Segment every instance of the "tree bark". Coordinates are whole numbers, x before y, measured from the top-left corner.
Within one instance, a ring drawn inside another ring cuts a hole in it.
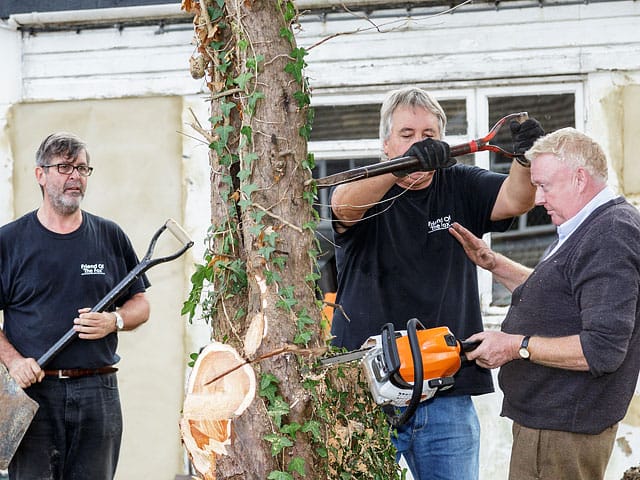
[[[251,360],[293,343],[298,330],[295,313],[306,310],[319,326],[319,310],[315,303],[315,290],[304,280],[313,270],[313,262],[308,253],[314,242],[313,231],[301,227],[312,219],[311,205],[303,199],[304,183],[311,173],[301,165],[307,156],[305,139],[300,136],[299,129],[305,122],[305,111],[299,107],[293,95],[302,88],[285,69],[295,45],[281,36],[281,29],[289,27],[280,11],[282,5],[276,0],[226,2],[228,30],[222,37],[228,51],[234,52],[232,77],[253,76],[244,89],[227,83],[223,90],[233,93],[214,99],[211,104],[212,118],[226,117],[222,102],[231,102],[234,106],[227,119],[233,130],[227,146],[237,157],[231,166],[225,165],[221,153],[211,150],[212,183],[212,226],[237,226],[234,236],[235,245],[234,254],[246,264],[247,287],[241,294],[222,300],[212,321],[215,338],[233,345]],[[295,455],[305,459],[307,479],[315,478],[313,469],[316,459],[308,434],[298,433],[294,445],[275,457],[271,453],[271,446],[263,437],[277,431],[277,425],[269,415],[265,401],[258,397],[245,413],[233,420],[234,440],[228,455],[218,458],[218,476],[227,479],[266,479],[271,471],[287,471],[287,460]],[[267,373],[278,379],[279,393],[291,409],[283,422],[304,424],[310,414],[310,393],[302,387],[301,364],[297,355],[286,353],[253,363],[258,378]],[[278,306],[283,288],[293,292],[296,303],[290,312]],[[214,252],[222,252],[229,241],[229,235],[217,235],[211,247]],[[265,96],[257,101],[252,115],[251,93],[260,92]],[[250,59],[263,58],[257,73]],[[242,132],[249,126],[253,135],[250,143]],[[319,331],[314,325],[313,345],[318,346]],[[234,203],[226,197],[230,188],[233,193]],[[283,269],[278,266],[281,260],[287,264]],[[249,332],[253,340],[248,344],[247,336]]]

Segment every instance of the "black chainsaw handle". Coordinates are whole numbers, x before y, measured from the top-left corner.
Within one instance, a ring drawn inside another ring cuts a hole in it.
[[[139,276],[154,266],[163,263],[176,259],[193,246],[193,242],[185,231],[172,219],[168,219],[154,234],[144,257],[123,279],[92,308],[90,312],[103,312],[115,302]],[[165,230],[169,230],[178,241],[182,242],[182,247],[174,253],[170,255],[153,259],[152,256],[158,239]],[[47,365],[52,358],[58,354],[76,338],[78,334],[72,327],[52,346],[36,361],[41,368]]]
[[[422,330],[425,327],[415,318],[411,318],[407,324],[407,334],[414,367],[414,381],[412,389],[412,395],[408,405],[400,415],[394,414],[388,414],[388,420],[391,426],[396,428],[403,425],[413,416],[419,405],[422,397],[424,374],[422,361],[422,354],[420,345],[417,334],[418,324]]]
[[[470,362],[472,361],[467,359],[465,354],[474,350],[481,344],[481,341],[476,341],[458,340],[460,347],[460,355],[463,362]]]

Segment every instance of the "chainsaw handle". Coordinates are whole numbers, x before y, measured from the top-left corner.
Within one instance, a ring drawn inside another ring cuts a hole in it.
[[[459,341],[461,349],[461,353],[465,353],[470,352],[476,349],[481,343],[481,341],[470,341],[463,340]]]
[[[321,189],[393,172],[407,170],[418,165],[420,161],[414,156],[402,156],[380,163],[364,166],[341,172],[317,179],[310,179],[304,182],[305,187],[315,182],[316,188]],[[516,153],[507,151],[500,147],[489,143],[507,121],[515,120],[521,123],[528,119],[528,112],[519,112],[509,114],[499,119],[485,136],[468,142],[450,147],[450,157],[455,157],[479,151],[492,151],[513,158],[518,157]]]
[[[399,427],[405,424],[413,415],[419,406],[422,396],[424,376],[422,354],[419,340],[417,334],[417,325],[419,325],[421,330],[425,327],[415,318],[411,318],[407,324],[407,334],[411,352],[414,369],[414,381],[412,389],[412,395],[408,405],[400,415],[394,414],[387,417],[392,427]]]
[[[471,360],[468,360],[465,354],[474,350],[481,344],[481,341],[476,341],[458,340],[460,347],[460,355],[463,362],[471,362]]]
[[[193,241],[189,237],[187,233],[172,219],[168,219],[154,234],[145,255],[139,263],[108,293],[91,309],[91,312],[103,312],[114,303],[139,276],[157,264],[170,261],[180,256],[193,245]],[[182,243],[182,247],[174,253],[164,257],[152,258],[156,243],[161,234],[167,229]],[[55,356],[59,353],[76,338],[78,334],[73,327],[52,346],[36,361],[42,369]]]

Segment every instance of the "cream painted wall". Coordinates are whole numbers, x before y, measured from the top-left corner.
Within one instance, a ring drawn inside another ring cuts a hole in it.
[[[624,150],[623,155],[624,162],[623,166],[624,190],[625,194],[637,197],[640,193],[640,164],[638,161],[640,154],[640,125],[638,121],[640,118],[640,85],[627,85],[622,90],[623,120],[621,136],[623,137]]]
[[[183,215],[183,137],[180,133],[183,102],[182,97],[155,97],[122,99],[18,104],[11,109],[9,132],[14,159],[14,200],[16,217],[37,207],[41,200],[40,191],[34,179],[34,154],[41,140],[52,131],[61,130],[73,131],[87,142],[94,172],[89,181],[83,209],[114,220],[128,233],[140,257],[144,255],[153,233],[170,217],[181,223]],[[182,404],[182,388],[187,357],[184,346],[184,320],[179,313],[186,294],[185,262],[190,262],[190,257],[183,258],[154,267],[147,274],[153,286],[147,291],[152,308],[150,321],[135,331],[120,334],[119,352],[121,356],[119,378],[124,417],[124,436],[117,479],[126,480],[139,478],[170,479],[185,469],[177,424]],[[156,252],[161,255],[175,251],[179,245],[168,232],[159,240]]]

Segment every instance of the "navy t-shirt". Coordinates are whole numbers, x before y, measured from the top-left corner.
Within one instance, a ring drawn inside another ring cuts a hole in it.
[[[0,307],[4,315],[4,333],[9,341],[23,356],[38,359],[71,328],[80,308],[93,307],[123,279],[139,262],[128,237],[115,223],[83,211],[83,222],[77,230],[68,234],[59,234],[48,230],[41,225],[34,211],[0,228]],[[48,364],[46,368],[96,368],[116,363],[117,334],[113,333],[99,340],[83,340],[76,338]],[[144,291],[149,284],[144,275],[134,282],[114,304],[120,306],[137,293]]]
[[[378,335],[385,323],[392,322],[397,330],[404,330],[409,319],[416,318],[427,328],[447,325],[457,338],[464,339],[483,329],[478,292],[476,266],[469,260],[460,244],[447,230],[453,222],[458,222],[480,237],[486,232],[506,230],[511,221],[491,222],[490,217],[498,192],[507,176],[460,164],[450,168],[437,171],[430,186],[421,190],[406,190],[394,184],[381,201],[365,213],[364,219],[341,233],[335,233],[338,288],[336,302],[344,309],[335,309],[332,324],[334,344],[352,350],[360,347],[369,336]],[[456,377],[455,387],[446,394],[479,394],[494,391],[490,371],[466,362]]]

